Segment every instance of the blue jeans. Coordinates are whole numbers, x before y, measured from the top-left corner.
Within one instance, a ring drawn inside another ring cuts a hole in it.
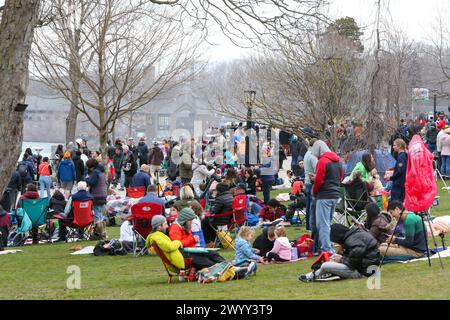
[[[268,181],[263,181],[262,184],[262,190],[264,199],[264,203],[267,204],[269,202],[270,198],[270,194],[274,181],[272,180]]]
[[[450,174],[450,156],[442,155],[441,156],[441,174],[445,176]]]
[[[105,218],[103,215],[104,207],[106,206],[102,205],[98,205],[100,206],[93,206],[94,216],[94,221],[95,223],[100,222],[106,219]]]
[[[250,209],[250,214],[258,216],[262,208],[261,206],[254,202],[251,202],[249,207]]]
[[[428,144],[428,150],[433,153],[433,152],[437,150],[437,145],[435,144],[430,144],[432,143]]]
[[[311,216],[311,207],[310,209],[312,202],[312,189],[313,185],[311,184],[305,184],[306,203],[306,215],[305,220],[306,218],[306,226],[307,230],[311,230],[311,226],[310,222]]]
[[[334,249],[330,239],[330,229],[333,216],[338,199],[316,199],[316,224],[318,231],[318,235],[320,243],[320,252],[334,252]]]
[[[311,194],[309,211],[310,209],[309,222],[309,227],[311,231],[311,237],[313,241],[314,246],[313,248],[313,252],[316,253],[320,252],[320,243],[318,230],[316,220],[317,222],[316,215],[316,200]]]
[[[39,179],[40,191],[40,197],[43,198],[44,198],[44,190],[47,190],[47,197],[50,198],[51,196],[51,194],[52,180],[50,176],[43,176],[41,175]]]

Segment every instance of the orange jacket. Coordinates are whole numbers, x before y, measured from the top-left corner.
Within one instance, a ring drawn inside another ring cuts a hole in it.
[[[197,243],[191,231],[188,232],[181,227],[178,223],[173,223],[170,227],[169,232],[169,236],[173,241],[178,240],[182,243],[183,247],[195,247],[196,243]]]

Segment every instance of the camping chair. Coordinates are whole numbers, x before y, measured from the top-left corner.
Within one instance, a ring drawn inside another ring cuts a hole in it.
[[[68,229],[67,240],[71,238],[74,243],[78,234],[77,234],[80,230],[87,234],[89,240],[90,236],[90,231],[93,231],[94,216],[93,207],[93,202],[91,201],[79,202],[81,201],[73,201],[72,204],[73,216],[73,220],[67,224]]]
[[[245,195],[239,195],[237,196],[236,196],[233,202],[233,216],[231,221],[227,228],[229,232],[235,231],[236,234],[239,229],[240,227],[246,225],[248,220],[246,215],[249,210],[248,206],[249,202],[247,196]]]
[[[340,223],[346,225],[350,227],[355,224],[359,225],[363,223],[366,217],[365,209],[366,205],[370,203],[370,197],[368,192],[366,188],[365,182],[361,182],[357,183],[347,184],[342,184],[342,197],[340,207],[338,206],[335,210],[343,216],[339,217],[335,217],[335,222]]]
[[[144,197],[146,193],[146,190],[144,186],[140,186],[142,187],[130,187],[126,189],[126,196],[130,198],[136,198],[136,199]]]
[[[152,217],[158,215],[162,215],[163,209],[161,205],[157,203],[137,203],[131,207],[131,213],[130,220],[132,221],[133,229],[133,253],[135,257],[142,255],[148,252],[148,250],[145,245],[139,247],[139,242],[144,243],[147,237],[152,231],[151,223]]]
[[[176,268],[168,259],[165,255],[164,253],[159,247],[156,242],[153,242],[152,246],[157,255],[159,256],[161,260],[168,275],[168,283],[171,283],[173,275],[174,276],[178,276],[180,273],[181,269]],[[185,266],[185,273],[187,277],[190,274],[192,266],[192,258],[184,258]]]
[[[43,225],[47,225],[47,215],[49,207],[49,198],[39,198],[41,199],[36,199],[20,200],[19,202],[21,207],[29,218],[32,224],[32,227],[38,227]]]
[[[229,221],[227,223],[219,225],[214,225],[214,223],[209,220],[209,224],[211,228],[215,231],[216,235],[214,242],[215,248],[219,239],[225,249],[230,247],[235,249],[231,232],[235,226],[237,221],[235,220],[234,211],[229,211],[231,212],[226,212],[219,214],[214,215],[207,212],[205,213],[205,217],[215,217],[213,218],[229,217]]]
[[[11,247],[24,245],[25,241],[27,238],[32,227],[32,223],[30,219],[23,208],[19,208],[11,212],[11,219],[14,223],[13,227],[9,231],[7,239],[7,247]]]

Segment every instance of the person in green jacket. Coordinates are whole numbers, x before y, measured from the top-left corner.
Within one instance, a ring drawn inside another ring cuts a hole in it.
[[[152,223],[152,232],[147,238],[146,241],[146,246],[150,249],[154,242],[155,242],[173,266],[167,266],[169,270],[176,273],[180,270],[185,269],[185,264],[183,256],[179,249],[182,248],[182,243],[177,240],[172,241],[166,234],[168,227],[168,225],[165,217],[161,215],[157,215],[152,218],[151,225]],[[173,270],[174,266],[177,270]]]
[[[375,165],[373,157],[370,153],[365,153],[362,157],[362,158],[361,162],[358,162],[355,167],[352,171],[350,176],[350,180],[353,180],[355,172],[359,171],[361,174],[361,178],[363,182],[371,182],[372,178],[371,172],[375,167]]]

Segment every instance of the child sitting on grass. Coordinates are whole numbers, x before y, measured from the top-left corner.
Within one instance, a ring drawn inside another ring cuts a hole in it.
[[[236,253],[235,262],[235,266],[240,266],[244,264],[252,261],[264,263],[264,258],[256,254],[260,251],[257,249],[252,249],[250,242],[254,238],[255,231],[248,227],[244,226],[239,229],[238,235],[235,242]]]
[[[286,229],[282,226],[280,226],[275,229],[275,234],[276,240],[275,240],[273,249],[267,253],[266,258],[269,263],[273,260],[279,262],[287,262],[291,260],[291,245],[286,235]]]

